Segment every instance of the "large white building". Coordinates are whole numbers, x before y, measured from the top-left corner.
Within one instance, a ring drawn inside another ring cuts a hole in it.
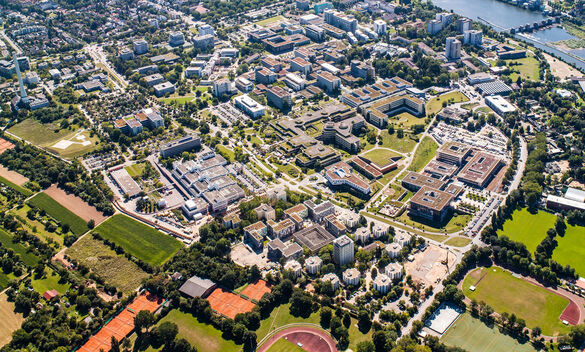
[[[403,233],[399,233],[401,234],[397,234],[394,238],[394,241],[402,246],[406,246],[406,245],[410,244],[411,240],[411,236],[407,234]]]
[[[345,265],[354,261],[354,243],[346,234],[337,238],[333,242],[333,255],[335,263],[341,266]]]
[[[305,260],[305,270],[310,274],[316,274],[321,268],[322,264],[322,260],[320,257],[316,256],[311,256]]]
[[[383,294],[387,293],[390,289],[392,285],[392,280],[385,274],[381,274],[380,272],[373,281],[373,288]]]
[[[354,237],[356,242],[358,242],[362,244],[364,244],[368,242],[371,236],[370,230],[366,227],[361,227],[356,230]]]
[[[483,41],[483,36],[482,31],[478,30],[468,30],[464,32],[464,39],[463,43],[475,46],[479,46],[482,45]]]
[[[400,279],[402,276],[402,265],[398,263],[391,263],[386,266],[384,271],[385,273],[390,279],[395,280]]]
[[[257,102],[253,99],[247,95],[242,95],[234,98],[235,106],[240,109],[253,118],[257,118],[263,116],[265,112],[265,107]]]
[[[390,244],[389,243],[386,247],[386,250],[391,258],[393,258],[397,257],[400,253],[402,249],[402,247],[399,243],[395,242]]]
[[[334,291],[338,289],[340,285],[340,281],[337,275],[333,273],[329,273],[325,275],[324,275],[322,279],[323,282],[330,282],[332,286]]]
[[[383,20],[379,19],[374,21],[374,32],[378,34],[383,34],[387,32],[387,23]]]
[[[487,96],[485,99],[486,106],[488,106],[501,116],[516,111],[516,107],[501,96],[499,95],[495,95],[491,96]]]
[[[359,284],[360,280],[360,275],[361,277],[359,270],[355,268],[349,268],[343,272],[343,281],[346,285],[355,286]]]
[[[298,261],[294,260],[290,260],[284,264],[284,269],[292,273],[295,277],[299,277],[300,276],[302,271],[302,267],[300,263]]]

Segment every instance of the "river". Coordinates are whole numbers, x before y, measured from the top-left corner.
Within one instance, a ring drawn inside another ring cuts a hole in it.
[[[452,11],[458,14],[469,18],[475,21],[480,17],[498,26],[506,28],[513,28],[530,23],[541,21],[547,17],[541,13],[521,8],[510,4],[495,0],[432,0],[433,4],[442,8],[447,11]],[[545,44],[547,43],[576,38],[560,27],[553,27],[532,33],[516,35],[516,37],[525,41],[545,51],[553,54],[559,57],[565,61],[574,64],[582,70],[585,70],[585,49],[572,50],[565,52]],[[497,31],[501,28],[494,27]]]

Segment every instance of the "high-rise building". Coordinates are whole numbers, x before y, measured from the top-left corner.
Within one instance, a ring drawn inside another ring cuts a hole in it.
[[[440,21],[444,27],[450,24],[453,20],[454,16],[452,13],[444,12],[442,13],[440,13],[436,14],[436,20]]]
[[[198,27],[198,35],[201,36],[206,35],[210,35],[214,36],[214,31],[213,27],[207,24],[203,24]]]
[[[358,23],[357,19],[350,15],[344,15],[346,14],[330,9],[324,10],[324,20],[326,23],[346,31],[352,33],[356,31]]]
[[[473,29],[472,28],[472,21],[468,18],[462,17],[457,20],[457,29],[459,33],[463,34],[465,31]]]
[[[483,40],[482,31],[478,30],[468,30],[464,32],[464,39],[463,43],[466,44],[477,46],[481,45]]]
[[[427,31],[430,35],[434,35],[441,31],[442,27],[442,25],[441,21],[434,19],[436,20],[432,20],[427,23]]]
[[[16,52],[14,55],[14,62],[15,70],[16,72],[19,85],[19,100],[18,105],[28,105],[29,100],[24,86],[20,69],[19,60],[17,59]]]
[[[134,53],[136,53],[138,55],[146,53],[149,49],[147,40],[141,39],[133,42],[133,47]]]
[[[446,37],[445,51],[445,55],[448,60],[456,60],[460,58],[461,56],[461,43],[457,38],[453,37],[448,37],[447,39]]]
[[[387,23],[384,21],[380,19],[374,21],[374,32],[378,34],[382,34],[386,33],[387,29]]]
[[[354,261],[354,243],[346,234],[337,238],[333,242],[333,254],[335,263],[341,266],[345,265]]]
[[[179,46],[183,45],[185,42],[183,33],[179,31],[177,31],[169,34],[169,43],[171,47]]]

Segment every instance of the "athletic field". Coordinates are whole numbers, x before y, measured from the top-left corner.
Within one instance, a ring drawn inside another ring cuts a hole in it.
[[[574,268],[578,275],[585,278],[585,227],[581,226],[568,225],[564,236],[557,236],[556,238],[558,245],[553,252],[552,259],[564,266],[569,265]]]
[[[514,276],[509,272],[497,267],[477,269],[469,273],[463,280],[462,288],[465,295],[471,299],[475,299],[479,302],[484,301],[498,313],[506,312],[510,314],[514,313],[520,318],[525,320],[527,327],[532,328],[537,326],[541,328],[543,335],[552,336],[569,332],[569,327],[562,324],[559,317],[569,303],[568,299]],[[477,286],[474,292],[469,289],[471,285]]]
[[[306,352],[304,349],[291,342],[290,342],[285,339],[279,339],[269,348],[267,352]]]
[[[447,345],[459,347],[468,351],[481,352],[529,352],[536,351],[530,343],[521,344],[513,338],[507,335],[500,333],[497,327],[490,328],[478,319],[472,317],[468,312],[459,317],[455,323],[449,328],[441,338],[441,342]]]
[[[530,213],[526,208],[514,211],[512,215],[512,219],[505,222],[503,226],[503,230],[498,231],[499,236],[504,235],[514,241],[524,243],[527,249],[532,253],[534,253],[538,245],[547,235],[547,230],[555,225],[556,218],[553,214],[542,211],[540,211],[535,214]]]

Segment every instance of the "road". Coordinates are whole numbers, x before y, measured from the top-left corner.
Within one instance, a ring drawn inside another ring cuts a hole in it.
[[[5,32],[5,30],[1,30],[0,33],[0,34],[5,41],[9,44],[18,55],[22,54],[23,52],[18,45],[11,40]]]
[[[116,72],[111,66],[108,60],[106,55],[103,51],[102,47],[98,45],[89,45],[83,48],[97,64],[101,64],[106,71],[115,79],[111,81],[122,91],[129,85],[129,82],[121,75]]]

